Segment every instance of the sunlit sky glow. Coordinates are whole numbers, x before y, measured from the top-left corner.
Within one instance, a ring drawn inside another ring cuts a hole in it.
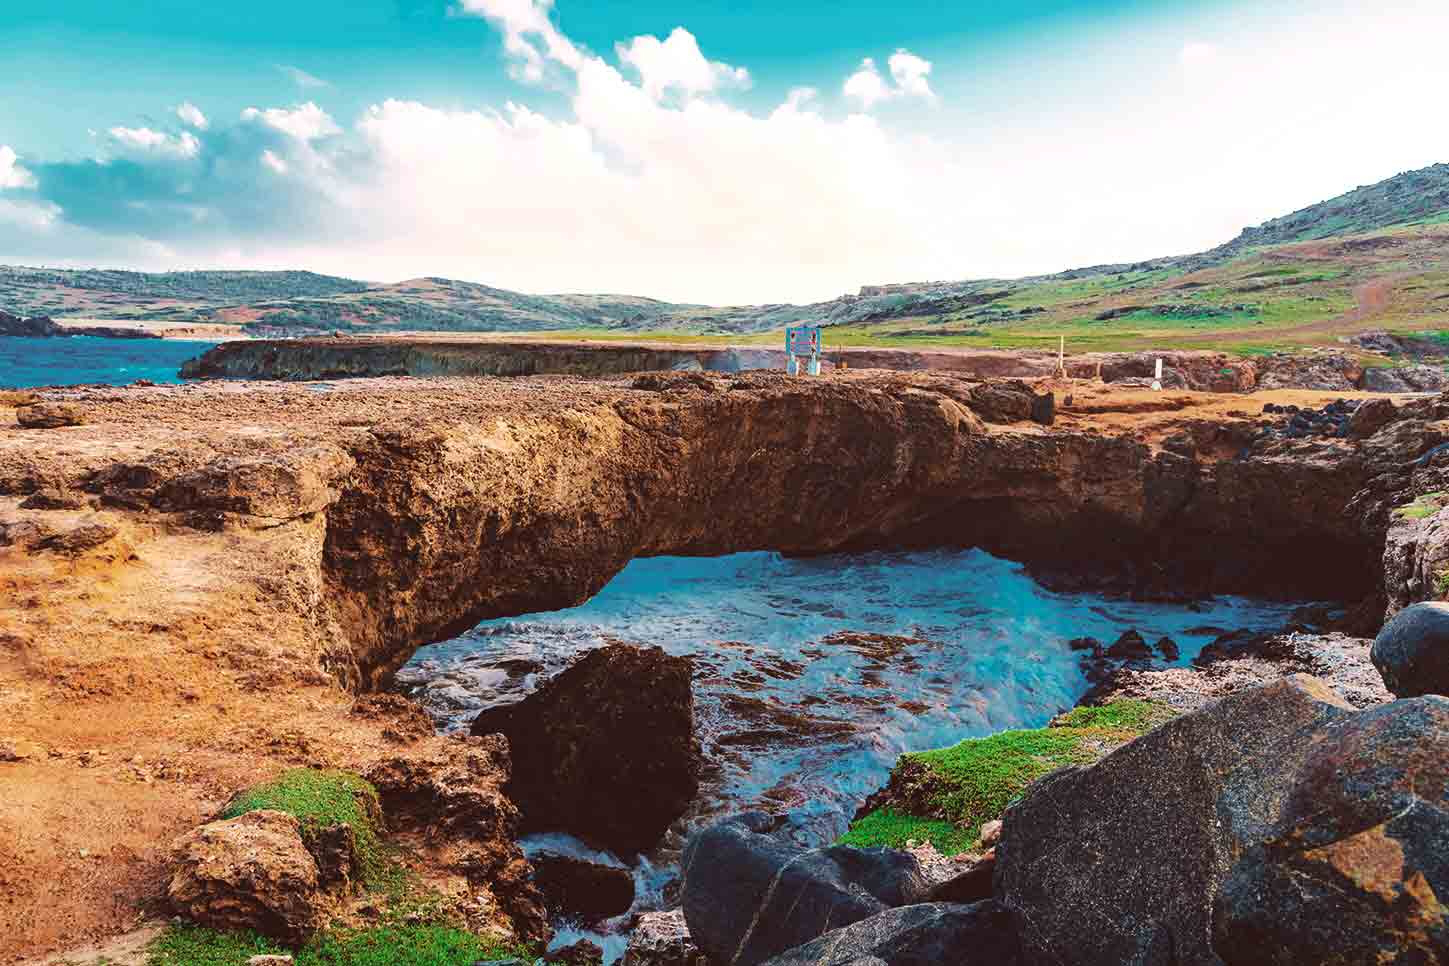
[[[5,4],[0,26],[0,262],[142,268],[300,268],[383,281],[437,274],[527,291],[605,291],[714,303],[816,301],[879,282],[1012,276],[1206,249],[1263,220],[1412,168],[1449,159],[1441,96],[1449,87],[1449,5],[1408,0],[1035,0],[955,3],[585,2],[578,0],[261,0],[245,5],[85,0],[64,4]]]

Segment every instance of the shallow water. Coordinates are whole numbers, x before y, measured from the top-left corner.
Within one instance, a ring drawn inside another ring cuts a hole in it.
[[[124,385],[142,379],[162,384],[180,383],[179,370],[183,362],[201,355],[213,346],[213,342],[154,339],[120,339],[83,336],[60,338],[39,338],[0,336],[0,387],[20,388],[88,384]]]
[[[754,805],[790,815],[793,836],[804,845],[821,845],[842,833],[862,799],[880,787],[901,752],[937,747],[1008,728],[1037,727],[1074,703],[1088,687],[1068,640],[1089,635],[1108,643],[1135,627],[1150,643],[1165,635],[1177,641],[1185,664],[1224,629],[1276,629],[1286,623],[1294,605],[1226,597],[1191,605],[1148,603],[1049,592],[1027,576],[1020,566],[975,550],[841,555],[796,560],[762,552],[715,558],[636,559],[590,602],[570,610],[485,622],[458,639],[422,649],[399,674],[400,684],[422,701],[445,729],[462,729],[481,708],[518,700],[582,651],[615,639],[654,645],[695,659],[697,720],[706,758],[719,766],[681,827]],[[639,869],[640,909],[664,905],[680,835],[675,835]],[[525,845],[560,849],[561,836],[551,836]],[[623,950],[618,937],[612,937],[611,958]]]

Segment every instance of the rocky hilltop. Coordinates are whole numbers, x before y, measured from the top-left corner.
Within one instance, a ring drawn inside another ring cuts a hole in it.
[[[504,791],[511,766],[502,740],[438,738],[408,705],[370,696],[420,646],[454,636],[482,619],[566,607],[586,600],[635,556],[976,545],[1027,563],[1057,581],[1177,596],[1237,590],[1337,598],[1356,608],[1350,622],[1372,633],[1388,609],[1434,596],[1438,532],[1418,529],[1439,507],[1418,501],[1448,489],[1449,397],[1364,400],[1352,394],[1280,390],[1256,397],[1080,384],[1069,388],[940,372],[890,373],[852,369],[809,381],[768,373],[659,372],[621,378],[365,379],[330,387],[228,383],[0,396],[0,688],[4,781],[21,794],[0,798],[0,936],[7,954],[37,953],[130,927],[137,909],[183,909],[203,923],[236,909],[235,884],[255,880],[249,843],[266,843],[297,888],[247,899],[267,909],[280,935],[301,935],[349,903],[349,884],[366,875],[371,794],[346,784],[351,840],[332,824],[274,817],[301,766],[364,776],[390,835],[411,836],[419,873],[455,897],[460,917],[536,937],[542,920],[528,865],[514,843],[519,815]],[[944,921],[962,937],[997,915],[950,913]],[[1187,747],[1212,724],[1181,726],[1170,748]]]

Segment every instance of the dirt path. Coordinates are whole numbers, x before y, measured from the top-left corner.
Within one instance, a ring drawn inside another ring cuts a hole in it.
[[[1366,329],[1365,323],[1384,314],[1391,304],[1396,284],[1415,273],[1401,272],[1378,277],[1358,285],[1353,290],[1356,303],[1355,307],[1334,317],[1284,328],[1273,329],[1266,333],[1259,328],[1226,330],[1192,338],[1192,344],[1206,343],[1237,342],[1250,335],[1269,335],[1282,338],[1329,334],[1354,334]]]

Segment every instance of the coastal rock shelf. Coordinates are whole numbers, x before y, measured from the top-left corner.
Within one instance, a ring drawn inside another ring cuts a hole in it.
[[[786,353],[777,347],[636,341],[599,342],[473,337],[406,336],[370,337],[339,335],[335,337],[224,342],[183,366],[182,377],[307,380],[403,375],[420,377],[561,375],[606,376],[649,371],[734,372],[786,368]],[[1341,391],[1360,390],[1391,391],[1440,387],[1442,379],[1430,378],[1424,387],[1384,378],[1387,369],[1366,369],[1353,356],[1337,351],[1282,353],[1247,358],[1226,353],[1197,351],[1074,354],[1064,359],[1067,376],[1142,386],[1151,384],[1159,357],[1164,363],[1163,381],[1166,388],[1224,392],[1295,388]],[[1054,352],[943,348],[826,347],[823,368],[876,369],[944,372],[971,379],[1050,377],[1059,374],[1059,358]]]

